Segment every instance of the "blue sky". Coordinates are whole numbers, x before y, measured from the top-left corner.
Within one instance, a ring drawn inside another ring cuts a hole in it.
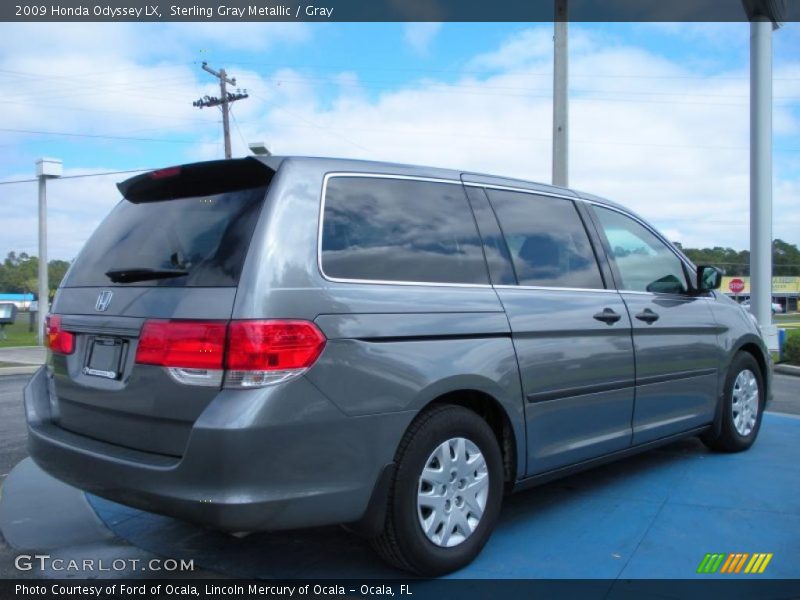
[[[193,108],[191,102],[205,94],[218,94],[214,79],[199,68],[201,60],[226,69],[252,97],[233,105],[233,154],[245,155],[247,141],[264,140],[275,153],[347,156],[429,164],[548,181],[550,172],[552,25],[542,24],[305,24],[209,23],[187,24],[38,24],[4,24],[0,44],[0,80],[5,85],[1,129],[82,134],[90,137],[0,131],[0,181],[31,177],[37,156],[62,157],[67,175],[155,167],[222,156],[219,110]],[[673,239],[692,245],[748,246],[748,24],[574,24],[570,26],[571,185],[622,201],[654,222]],[[775,103],[775,236],[800,244],[800,26],[790,23],[774,35]],[[50,185],[51,256],[70,259],[118,198],[114,185],[123,175],[60,180]],[[35,184],[0,185],[0,202],[8,210],[0,238],[0,250],[36,252]]]

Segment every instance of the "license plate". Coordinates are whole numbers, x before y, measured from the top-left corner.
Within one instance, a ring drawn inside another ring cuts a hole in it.
[[[122,340],[111,338],[93,338],[87,363],[83,370],[84,374],[94,376],[110,379],[117,379],[119,371],[123,345]]]

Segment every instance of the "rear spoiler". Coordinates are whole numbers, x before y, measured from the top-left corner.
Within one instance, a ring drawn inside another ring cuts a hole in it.
[[[197,196],[205,196],[255,187],[268,184],[281,164],[282,157],[247,157],[239,159],[220,160],[194,163],[152,171],[132,177],[116,185],[126,200],[135,203],[140,203]]]

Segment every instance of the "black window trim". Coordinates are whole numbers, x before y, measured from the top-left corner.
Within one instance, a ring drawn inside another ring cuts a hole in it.
[[[323,225],[328,182],[334,177],[347,178],[365,178],[416,181],[457,185],[463,189],[463,183],[459,180],[398,174],[359,172],[337,172],[326,173],[323,177],[317,235],[317,265],[320,275],[327,281],[337,283],[366,284],[435,287],[468,288],[492,289],[491,283],[480,284],[476,283],[426,282],[368,279],[346,278],[339,278],[330,276],[325,273],[322,262],[322,247]],[[474,223],[474,214],[465,193],[465,202]],[[484,255],[484,265],[487,270],[487,280],[489,280],[488,269]],[[476,223],[476,236],[479,234]]]

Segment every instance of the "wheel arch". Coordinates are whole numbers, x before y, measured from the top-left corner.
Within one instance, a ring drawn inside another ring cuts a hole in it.
[[[764,389],[765,404],[770,397],[771,381],[769,359],[762,339],[754,335],[747,335],[740,339],[732,348],[727,357],[724,371],[720,376],[721,383],[718,395],[715,415],[711,430],[712,435],[718,435],[721,430],[725,395],[726,391],[724,387],[732,362],[741,351],[750,354],[758,364],[761,372]]]
[[[524,439],[521,445],[510,418],[504,406],[497,398],[483,390],[466,388],[445,392],[428,401],[421,409],[418,415],[436,406],[447,405],[455,405],[464,407],[476,413],[490,426],[498,442],[503,459],[505,484],[510,488],[515,483],[519,473],[524,472],[520,466],[520,461],[524,459],[524,451],[521,456],[519,449],[522,444],[524,450]]]

